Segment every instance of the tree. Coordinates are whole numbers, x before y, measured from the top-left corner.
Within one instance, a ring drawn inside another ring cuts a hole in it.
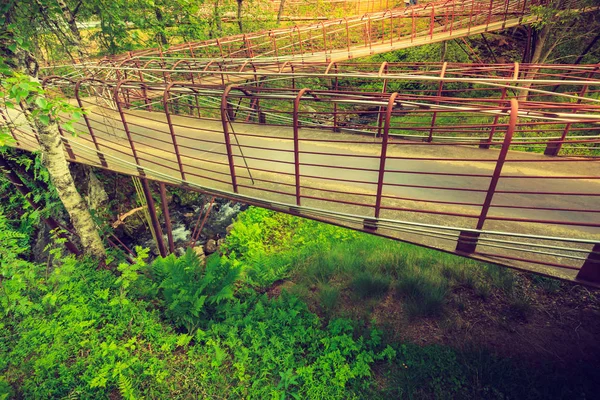
[[[64,9],[51,0],[36,0],[30,1],[10,0],[2,4],[0,22],[0,56],[2,60],[0,74],[5,107],[20,109],[22,115],[32,131],[37,132],[43,157],[43,162],[49,173],[53,184],[71,219],[74,228],[81,241],[84,253],[103,261],[105,255],[105,250],[92,217],[83,199],[76,188],[66,160],[58,127],[58,123],[64,120],[65,113],[77,116],[80,111],[66,102],[47,98],[38,78],[39,64],[31,49],[31,44],[26,33],[32,29],[38,32],[53,32],[69,53],[71,47],[77,47],[79,43],[69,27],[66,31],[62,28],[69,25],[65,19]],[[67,121],[64,127],[68,130],[73,130]],[[39,26],[32,26],[32,22],[37,22]]]

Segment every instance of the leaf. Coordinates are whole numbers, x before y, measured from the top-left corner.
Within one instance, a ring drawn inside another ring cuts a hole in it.
[[[181,334],[183,335],[180,335],[176,342],[177,346],[183,347],[188,345],[191,341],[193,337],[193,336],[185,334]]]
[[[62,129],[66,131],[74,134],[75,132],[75,130],[71,122],[66,122],[61,125]]]
[[[43,97],[37,97],[35,100],[35,104],[39,107],[45,110],[47,108],[48,104],[47,100]]]
[[[50,122],[50,119],[48,115],[40,115],[38,116],[39,120],[43,125],[48,126]]]

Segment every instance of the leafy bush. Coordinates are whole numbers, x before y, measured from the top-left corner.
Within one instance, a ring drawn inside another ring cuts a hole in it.
[[[240,275],[241,269],[226,260],[222,261],[218,258],[210,256],[204,267],[194,250],[188,248],[185,254],[179,258],[172,254],[164,258],[157,258],[152,265],[151,272],[152,279],[158,284],[158,291],[163,303],[165,314],[176,326],[183,327],[188,333],[192,333],[203,323],[215,317],[220,310],[220,306],[224,301],[233,299],[234,291],[234,285]]]

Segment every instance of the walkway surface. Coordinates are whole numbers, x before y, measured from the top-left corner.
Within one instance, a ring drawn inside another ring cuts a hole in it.
[[[71,160],[88,164],[104,167],[114,171],[138,176],[140,170],[151,179],[189,187],[276,209],[370,231],[371,224],[377,225],[377,233],[415,243],[455,252],[459,232],[475,228],[499,157],[499,150],[391,139],[387,151],[382,187],[379,219],[374,217],[383,140],[372,136],[305,127],[298,131],[298,164],[295,159],[293,127],[234,122],[228,124],[231,154],[234,166],[231,170],[222,120],[170,115],[173,137],[165,113],[125,110],[122,118],[117,112],[96,106],[88,106],[88,119],[100,151],[96,151],[93,141],[82,120],[77,124],[82,133],[75,137],[65,137]],[[600,194],[600,162],[570,162],[564,157],[554,158],[538,154],[509,151],[482,231],[497,231],[503,234],[482,233],[474,257],[573,280],[594,242],[600,241],[600,216],[597,199]],[[19,128],[16,134],[20,147],[30,150],[38,148],[33,134],[14,117]],[[127,124],[135,153],[124,129],[123,119]],[[299,198],[296,194],[296,164],[298,169]],[[575,211],[550,211],[546,209],[579,210]],[[520,262],[521,257],[535,262]],[[232,181],[232,171],[236,179],[236,187]],[[558,264],[571,268],[557,268]],[[491,255],[502,253],[502,258]]]

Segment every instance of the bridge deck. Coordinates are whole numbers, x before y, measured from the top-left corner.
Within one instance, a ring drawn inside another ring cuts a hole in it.
[[[499,150],[391,139],[388,148],[382,187],[379,219],[375,217],[382,139],[370,136],[303,127],[298,132],[298,164],[295,163],[293,128],[234,122],[230,124],[231,152],[237,186],[233,186],[222,121],[171,115],[172,137],[165,113],[125,110],[123,118],[115,111],[90,106],[88,116],[100,153],[96,149],[88,131],[65,139],[69,157],[74,161],[102,167],[98,153],[102,154],[109,170],[139,176],[140,167],[149,178],[214,193],[283,211],[329,221],[362,230],[374,231],[368,227],[375,222],[378,226],[376,233],[423,245],[454,252],[461,229],[475,229],[499,156]],[[593,241],[600,241],[600,216],[597,199],[600,192],[600,163],[553,157],[510,150],[501,173],[483,230],[502,232],[506,234],[483,233],[473,257],[573,280],[592,246]],[[37,149],[36,137],[22,124],[16,133],[20,147],[31,150]],[[295,165],[298,165],[300,197],[296,195]],[[135,156],[123,126],[124,118],[135,149]],[[541,236],[577,239],[585,241],[545,239]],[[519,233],[541,237],[517,237]],[[183,176],[175,153],[179,153]],[[178,151],[174,151],[173,136],[176,140]],[[86,128],[82,121],[77,130]],[[521,262],[522,257],[533,261]]]

